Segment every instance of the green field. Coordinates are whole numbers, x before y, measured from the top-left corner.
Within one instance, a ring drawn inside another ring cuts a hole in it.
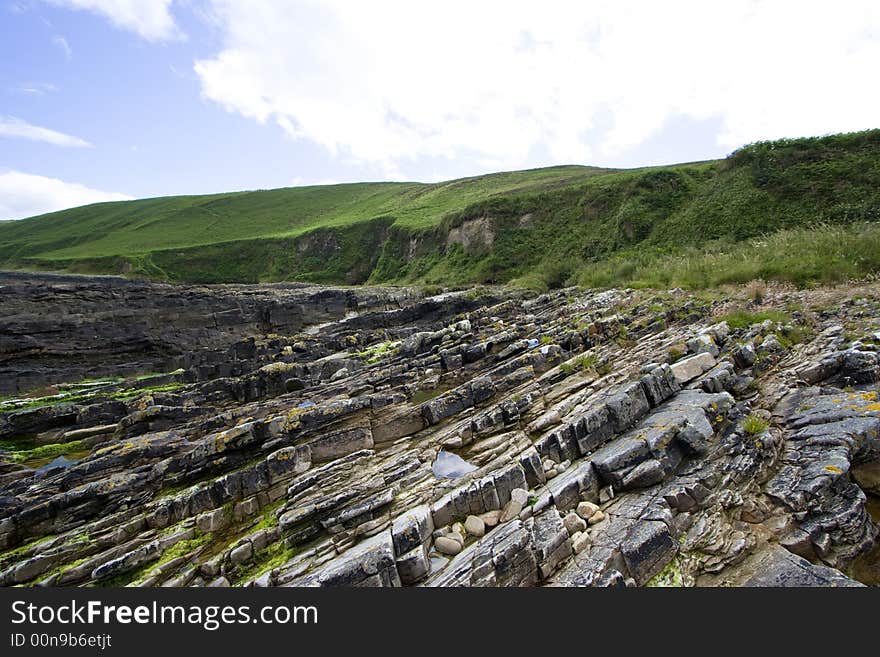
[[[394,217],[396,224],[410,228],[430,226],[446,214],[462,210],[472,203],[498,194],[514,194],[575,184],[604,171],[587,167],[555,167],[550,169],[495,174],[435,184],[407,183],[360,183],[290,188],[200,196],[178,196],[96,204],[0,225],[0,241],[10,240],[23,245],[28,255],[36,254],[47,260],[65,260],[129,254],[258,238],[294,237],[319,227],[341,227],[380,217]]]
[[[457,285],[478,282],[514,282],[540,288],[568,285],[682,285],[696,287],[760,277],[805,283],[861,277],[880,270],[880,186],[880,129],[866,132],[753,144],[736,151],[724,160],[627,170],[569,166],[494,174],[440,183],[364,183],[150,199],[91,205],[0,225],[0,267],[135,275],[164,280],[198,282],[242,282],[300,280],[330,283],[394,282]]]

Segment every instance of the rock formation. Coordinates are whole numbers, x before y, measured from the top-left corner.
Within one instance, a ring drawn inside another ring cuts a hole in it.
[[[414,289],[374,288],[342,289],[298,285],[174,287],[114,279],[5,275],[0,280],[0,381],[7,396],[0,410],[0,584],[182,586],[407,586],[858,585],[879,583],[876,518],[880,488],[880,302],[848,296],[831,309],[812,306],[814,292],[777,290],[764,301],[786,314],[733,327],[720,319],[730,302],[674,291],[562,291],[541,295],[499,288],[426,295]]]

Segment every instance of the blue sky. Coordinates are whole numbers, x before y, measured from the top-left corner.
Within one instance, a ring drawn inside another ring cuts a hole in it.
[[[458,2],[235,0],[0,0],[0,219],[12,219],[100,200],[365,180],[440,180],[492,171],[571,163],[626,167],[721,157],[748,141],[880,127],[880,92],[875,81],[880,60],[880,3],[843,0],[835,3],[730,1],[724,2]]]

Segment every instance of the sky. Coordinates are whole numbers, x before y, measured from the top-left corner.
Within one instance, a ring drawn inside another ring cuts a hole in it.
[[[93,202],[134,198],[372,180],[438,181],[489,172],[565,164],[631,167],[717,158],[756,140],[818,135],[880,127],[880,1],[837,0],[837,2],[729,0],[722,2],[664,0],[557,1],[247,0],[0,0],[0,220],[16,219]]]

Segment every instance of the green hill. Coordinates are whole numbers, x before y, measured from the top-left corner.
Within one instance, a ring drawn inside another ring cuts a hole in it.
[[[739,149],[724,160],[627,170],[567,166],[487,175],[441,183],[363,183],[102,203],[0,224],[0,266],[99,273],[125,273],[172,281],[227,282],[298,280],[332,283],[394,282],[455,284],[517,281],[540,287],[578,283],[590,285],[707,285],[759,277],[805,282],[863,276],[880,269],[880,194],[880,130],[842,135],[758,143]]]

